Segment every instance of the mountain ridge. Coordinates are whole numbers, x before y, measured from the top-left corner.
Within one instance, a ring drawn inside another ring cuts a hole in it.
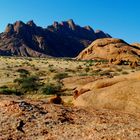
[[[25,23],[21,21],[16,21],[16,22],[12,24],[8,24],[4,32],[0,34],[0,55],[17,56],[24,56],[43,57],[47,56],[62,57],[74,57],[76,56],[93,41],[99,38],[110,38],[111,36],[99,30],[95,31],[89,26],[82,27],[74,23],[74,22],[71,18],[70,20],[61,22],[62,23],[56,22],[55,22],[51,25],[45,28],[36,25],[33,20],[31,20],[26,23]]]

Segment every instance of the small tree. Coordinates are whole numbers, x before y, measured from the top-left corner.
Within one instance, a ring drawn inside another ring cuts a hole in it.
[[[47,95],[56,94],[60,91],[62,87],[61,86],[60,84],[56,85],[52,84],[49,84],[45,85],[42,89],[42,93]]]
[[[0,93],[7,95],[12,95],[12,94],[16,95],[20,95],[22,94],[15,89],[12,89],[7,86],[3,85],[5,86],[0,87]]]
[[[36,76],[31,76],[27,77],[22,77],[14,80],[14,82],[18,84],[18,85],[23,92],[33,91],[37,91],[38,89],[42,84],[40,82],[39,78]]]
[[[20,73],[20,77],[28,77],[26,76],[30,75],[29,71],[25,69],[19,69],[16,71]]]

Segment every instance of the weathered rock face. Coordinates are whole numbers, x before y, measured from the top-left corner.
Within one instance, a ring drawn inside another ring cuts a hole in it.
[[[9,34],[7,33],[12,34],[14,31],[14,26],[12,24],[8,24],[5,30],[5,33]]]
[[[108,78],[100,80],[86,84],[81,88],[77,90],[77,92],[79,95],[76,99],[75,101],[75,105],[78,106],[92,106],[93,108],[100,109],[110,109],[123,111],[136,114],[139,113],[140,113],[140,85],[139,87],[140,81],[140,74],[138,71],[137,73],[128,75],[126,76],[120,76],[113,78],[108,79]],[[83,92],[82,91],[81,96],[80,93],[82,90]]]
[[[88,60],[93,59],[103,59],[108,60],[112,63],[113,62],[116,64],[120,64],[124,61],[128,61],[134,65],[138,62],[139,58],[139,48],[137,48],[128,44],[122,40],[120,39],[109,38],[106,38],[102,39],[98,39],[95,41],[88,47],[84,50],[78,55],[77,59]]]
[[[110,38],[111,36],[109,34],[105,34],[103,31],[99,30],[98,30],[94,33],[96,33],[97,38],[106,38],[106,36]]]
[[[74,57],[76,56],[86,47],[94,40],[98,38],[111,37],[103,32],[99,33],[101,34],[94,32],[94,31],[90,26],[82,27],[79,26],[75,24],[73,20],[69,20],[61,23],[56,22],[55,21],[53,25],[46,27],[48,28],[44,28],[38,27],[32,20],[26,23],[26,24],[21,21],[18,21],[13,24],[8,24],[5,30],[5,32],[0,34],[0,55],[6,55],[27,56],[37,56],[42,57],[40,56],[45,56],[66,57]]]
[[[130,45],[134,48],[132,49],[133,51],[134,52],[139,56],[140,56],[140,43],[134,43]]]
[[[130,45],[132,46],[136,46],[134,47],[140,48],[140,43],[134,43],[132,44]]]

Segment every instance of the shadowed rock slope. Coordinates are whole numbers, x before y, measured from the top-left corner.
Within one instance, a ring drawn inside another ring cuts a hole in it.
[[[124,41],[120,39],[110,38],[106,38],[102,39],[98,39],[93,42],[90,46],[85,49],[78,55],[77,59],[88,60],[94,60],[98,59],[109,60],[111,63],[120,64],[124,62],[129,62],[133,65],[137,65],[135,64],[139,61],[140,49],[136,44],[134,45],[130,45]]]
[[[110,37],[110,35],[103,33],[105,32],[99,31],[99,30],[95,32],[90,26],[82,27],[79,26],[74,23],[72,19],[61,23],[55,22],[54,23],[54,24],[45,28],[40,27],[38,26],[32,21],[27,22],[26,24],[21,21],[18,21],[13,24],[8,24],[4,32],[0,34],[0,55],[4,55],[13,56],[13,55],[18,56],[25,56],[42,57],[46,56],[63,57],[74,57],[76,56],[86,47],[94,40],[100,38]]]

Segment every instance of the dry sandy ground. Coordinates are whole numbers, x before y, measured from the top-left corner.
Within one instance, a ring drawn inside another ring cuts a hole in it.
[[[108,140],[140,140],[140,117],[135,115],[111,110],[97,110],[90,108],[71,107],[59,105],[50,104],[44,101],[40,101],[22,100],[18,97],[18,98],[13,96],[9,97],[5,96],[1,96],[0,109],[0,140],[101,140],[99,139]]]
[[[62,59],[42,58],[27,58],[9,57],[0,57],[0,82],[0,86],[7,85],[11,85],[13,84],[13,80],[19,77],[19,73],[16,71],[19,69],[25,69],[29,71],[32,75],[36,75],[40,77],[45,83],[52,80],[53,76],[58,73],[68,73],[68,75],[73,77],[78,76],[84,76],[109,75],[107,74],[115,75],[119,75],[123,73],[125,74],[130,73],[135,71],[140,70],[140,67],[137,67],[137,69],[133,69],[127,66],[114,66],[102,65],[96,66],[96,63],[93,62],[93,63],[82,61],[78,61]],[[86,69],[88,69],[90,70],[86,72]]]
[[[99,110],[87,107],[73,107],[71,104],[72,98],[65,96],[65,101],[69,102],[68,106],[49,104],[47,100],[48,100],[46,95],[27,95],[25,99],[13,95],[7,96],[0,94],[0,140],[98,140],[102,139],[107,140],[140,140],[140,119],[139,115],[124,113],[119,111],[107,110]],[[96,79],[106,77],[113,75],[118,75],[132,73],[135,71],[139,71],[140,67],[133,69],[126,66],[117,66],[99,65],[93,64],[92,66],[89,62],[75,61],[71,61],[60,59],[51,59],[19,58],[8,58],[0,57],[0,86],[6,85],[12,88],[13,80],[18,77],[19,77],[19,73],[17,73],[17,69],[23,68],[28,70],[32,74],[37,75],[46,82],[51,81],[53,76],[58,73],[63,72],[67,72],[71,77],[63,80],[64,87],[68,93],[72,94],[73,89],[84,84],[88,81],[93,81]],[[88,67],[90,71],[86,71]],[[44,98],[40,100],[39,98]]]

